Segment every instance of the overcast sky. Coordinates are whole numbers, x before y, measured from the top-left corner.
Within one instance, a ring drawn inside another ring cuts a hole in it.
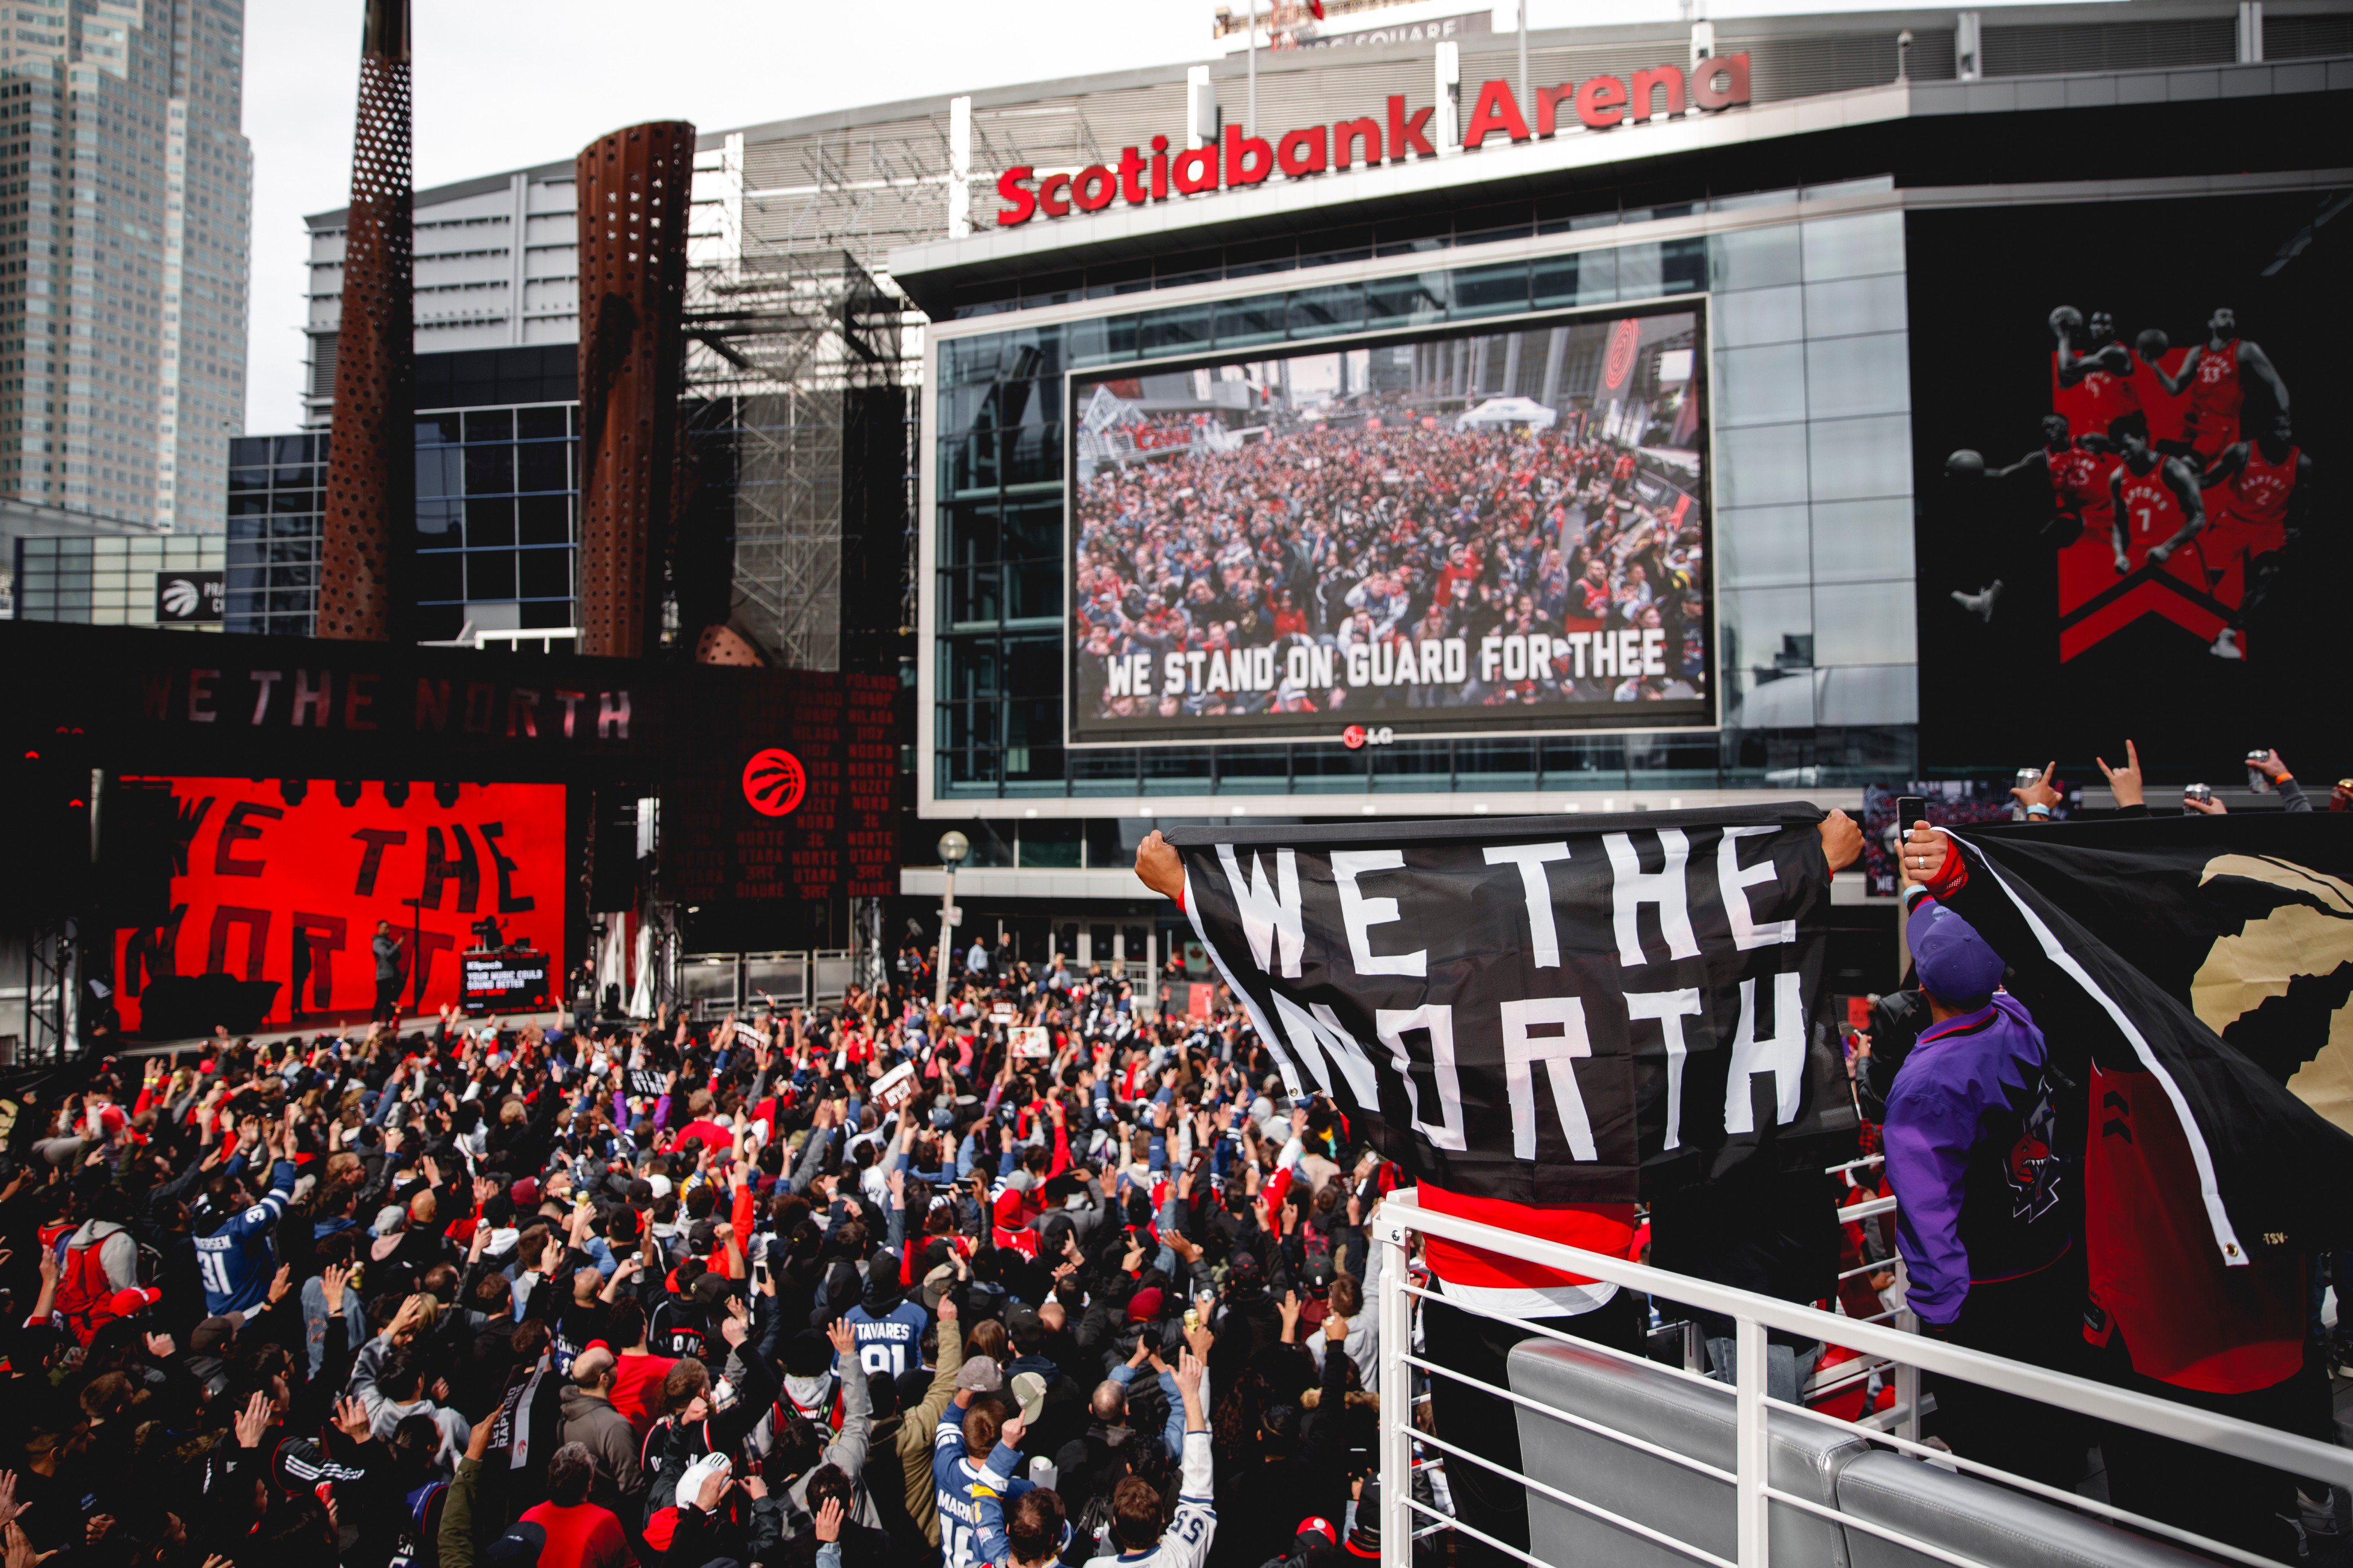
[[[610,129],[670,117],[717,130],[858,105],[1209,57],[1213,0],[1122,0],[1107,6],[1040,6],[1033,0],[894,0],[889,5],[816,5],[807,0],[415,0],[415,178],[419,188],[567,157]],[[247,430],[257,434],[293,429],[300,416],[306,214],[343,206],[347,198],[363,0],[247,0],[245,128],[253,144],[255,175]],[[1532,26],[1674,18],[1676,0],[1535,0]],[[1708,16],[1865,8],[1880,0],[1711,0]]]

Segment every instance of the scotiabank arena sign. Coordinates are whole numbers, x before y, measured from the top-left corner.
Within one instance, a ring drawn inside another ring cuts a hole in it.
[[[1363,165],[1438,156],[1430,128],[1434,107],[1407,112],[1404,95],[1390,95],[1383,120],[1366,117],[1292,129],[1271,142],[1228,125],[1220,143],[1171,153],[1169,137],[1155,136],[1148,149],[1124,147],[1115,166],[1099,165],[1039,176],[1033,165],[1010,166],[997,179],[1000,226],[1104,209],[1117,200],[1134,205],[1264,183],[1276,174],[1295,180]],[[1626,78],[1605,75],[1535,91],[1532,123],[1505,80],[1482,83],[1462,132],[1462,149],[1475,152],[1493,135],[1521,142],[1577,130],[1598,132],[1750,102],[1749,55],[1743,53],[1702,60],[1689,72],[1671,63],[1635,71]]]

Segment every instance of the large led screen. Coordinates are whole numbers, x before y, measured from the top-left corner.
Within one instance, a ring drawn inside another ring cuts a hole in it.
[[[2342,369],[2353,346],[2353,320],[2342,308],[2353,226],[2329,221],[2327,199],[2301,193],[1927,212],[1908,217],[1923,763],[1937,767],[2001,769],[2060,760],[2077,782],[2100,783],[2092,758],[2120,762],[2127,738],[2162,783],[2236,780],[2247,751],[2276,748],[2306,780],[2341,776],[2342,593],[2353,555],[2328,486],[2348,411]]]
[[[1704,323],[1695,306],[1650,311],[1588,314],[1072,374],[1069,729],[1077,744],[1320,738],[1354,744],[1391,735],[1708,726],[1713,721]]]
[[[209,1033],[207,1019],[237,1011],[241,1026],[273,1028],[369,1017],[376,999],[376,922],[389,921],[398,941],[402,1014],[417,1010],[418,980],[424,1014],[460,1001],[461,955],[487,945],[494,921],[499,944],[549,956],[558,975],[566,961],[565,792],[562,784],[347,783],[185,777],[170,780],[178,819],[166,924],[116,933],[115,1000],[124,1028],[153,1034]]]

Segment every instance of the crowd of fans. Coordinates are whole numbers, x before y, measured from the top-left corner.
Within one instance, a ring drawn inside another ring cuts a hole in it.
[[[470,1026],[268,1040],[109,1062],[80,1093],[22,1104],[0,1195],[0,1285],[11,1292],[0,1501],[8,1568],[64,1550],[75,1564],[800,1564],[807,1568],[1039,1568],[1105,1556],[1189,1568],[1373,1555],[1377,1516],[1356,1499],[1371,1465],[1376,1358],[1366,1219],[1388,1184],[1325,1105],[1292,1104],[1236,1017],[1145,1019],[1124,984],[982,963],[944,1010],[860,994],[828,1013],[565,1029]],[[1015,1058],[997,1003],[1049,1031],[1046,1056]]]
[[[1384,427],[1303,426],[1224,451],[1198,447],[1127,467],[1103,467],[1077,489],[1076,604],[1079,690],[1097,719],[1324,710],[1655,700],[1696,695],[1705,681],[1703,541],[1696,510],[1657,510],[1639,494],[1635,454],[1606,440],[1539,431],[1447,430],[1400,420]],[[1663,673],[1605,672],[1564,650],[1547,670],[1509,679],[1468,658],[1458,676],[1439,683],[1304,686],[1289,679],[1292,647],[1398,644],[1520,637],[1625,630],[1660,632]],[[1166,691],[1160,677],[1166,655],[1271,646],[1276,647],[1272,689]],[[1151,685],[1141,696],[1114,689],[1108,667],[1137,654],[1150,656]]]
[[[0,1170],[0,1285],[11,1300],[1,1372],[0,1552],[6,1567],[103,1565],[797,1564],[797,1568],[1052,1568],[1105,1558],[1158,1568],[1335,1568],[1378,1554],[1377,1438],[1382,1254],[1368,1224],[1399,1180],[1325,1099],[1287,1099],[1275,1061],[1220,987],[1207,1012],[1148,1007],[1124,978],[978,943],[955,957],[944,1009],[924,957],[910,950],[887,992],[763,1018],[502,1027],[445,1015],[436,1027],[248,1041],[107,1062],[80,1092],[22,1097]],[[1979,940],[1931,902],[1913,918],[1920,989],[1882,998],[1852,1058],[1873,1161],[1729,1179],[1661,1197],[1599,1249],[1866,1319],[1909,1307],[1929,1332],[2082,1371],[2079,1217],[2050,1106],[2031,1094],[1969,1100],[1991,1081],[2042,1082],[2042,1039]],[[2087,1434],[1948,1389],[1934,1428],[1956,1451],[2073,1485]],[[1841,1375],[1847,1351],[1777,1333],[1768,1344],[1770,1392],[1851,1417],[1893,1396],[1878,1375]],[[1421,1473],[1416,1495],[1506,1542],[1525,1541],[1525,1498],[1465,1465]],[[2130,1454],[2110,1435],[2110,1495],[2179,1518],[2178,1458]],[[2272,1475],[2247,1466],[2232,1506],[2184,1520],[2274,1555]],[[1432,1385],[1437,1430],[1516,1466],[1511,1415]],[[1675,1308],[1628,1294],[1555,1323],[1639,1352]],[[1456,1307],[1420,1304],[1425,1355],[1473,1367]],[[1155,834],[1138,859],[1146,886],[1177,896],[1172,852]],[[1835,812],[1821,829],[1833,868],[1861,855],[1861,830]],[[1731,1373],[1731,1325],[1701,1321],[1711,1371]],[[1903,1217],[1845,1221],[1841,1205],[1892,1194]],[[1906,881],[1933,885],[1927,842],[1905,845]],[[2121,805],[2138,805],[2137,757],[2110,773]],[[2058,1202],[2013,1206],[2020,1180]],[[1505,1561],[1461,1538],[1456,1559]],[[2049,810],[2049,775],[2021,796]]]

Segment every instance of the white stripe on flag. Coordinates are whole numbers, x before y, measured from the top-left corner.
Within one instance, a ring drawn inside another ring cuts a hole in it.
[[[2118,1005],[2095,982],[1988,859],[1979,855],[1976,863],[1987,871],[2021,915],[2048,957],[2101,1005],[2132,1046],[2144,1067],[2160,1083],[2182,1129],[2197,1171],[2210,1226],[2227,1266],[2245,1266],[2252,1260],[2239,1243],[2221,1196],[2210,1150],[2178,1084],[2156,1057],[2144,1037]]]

